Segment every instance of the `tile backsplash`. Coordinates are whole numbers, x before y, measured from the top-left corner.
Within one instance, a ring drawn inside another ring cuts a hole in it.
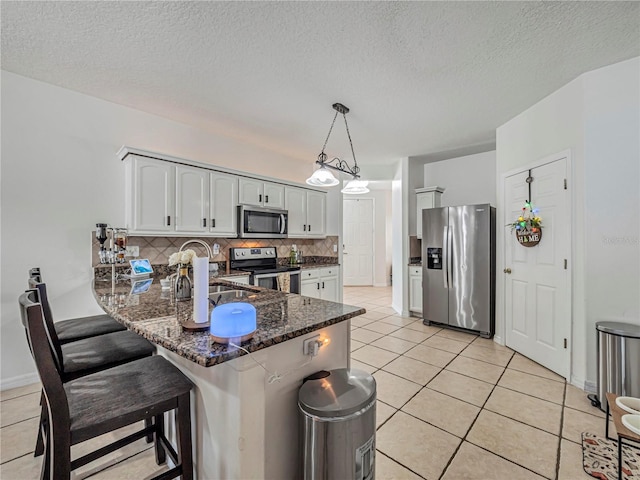
[[[333,251],[333,246],[338,244],[338,236],[329,236],[324,239],[267,239],[263,240],[230,238],[200,237],[193,236],[185,237],[174,237],[130,236],[127,240],[128,245],[139,247],[139,258],[148,258],[152,264],[167,264],[170,255],[178,251],[181,245],[188,240],[195,239],[201,240],[211,246],[215,243],[220,244],[220,254],[213,256],[212,260],[218,262],[224,262],[228,259],[229,248],[248,247],[258,247],[273,246],[277,248],[277,254],[279,258],[288,257],[292,244],[297,245],[298,250],[302,250],[303,256],[332,257],[338,258],[338,253]],[[92,266],[99,265],[99,244],[95,237],[96,233],[92,232]],[[205,249],[196,242],[186,247],[195,251],[198,256],[206,256]]]

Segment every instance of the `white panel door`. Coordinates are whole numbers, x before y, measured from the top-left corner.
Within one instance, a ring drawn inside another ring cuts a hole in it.
[[[237,236],[237,215],[238,193],[238,178],[232,175],[216,172],[212,172],[209,177],[210,193],[210,207],[209,232],[225,236]]]
[[[135,231],[156,232],[174,232],[175,217],[174,213],[175,171],[175,166],[169,163],[135,157],[133,169],[134,214],[133,227]]]
[[[207,233],[209,230],[208,226],[209,210],[209,171],[199,168],[180,165],[176,167],[176,214],[175,231],[194,233]]]
[[[307,233],[311,236],[326,236],[326,194],[321,192],[307,191]]]
[[[343,253],[344,273],[344,286],[350,286],[373,285],[373,199],[359,198],[361,199],[343,199],[343,207],[344,215],[343,220],[344,249]]]
[[[307,192],[303,189],[292,187],[286,187],[285,192],[285,207],[288,212],[288,235],[301,237],[306,236],[307,232],[306,220],[307,202]]]
[[[566,158],[532,169],[531,198],[533,207],[539,209],[538,215],[542,218],[542,237],[540,243],[533,247],[525,247],[519,244],[509,227],[504,228],[505,252],[505,307],[506,341],[508,346],[555,372],[567,378],[570,371],[570,356],[568,347],[571,329],[571,293],[569,259],[571,240],[569,195],[564,186],[567,171]],[[505,202],[504,224],[514,221],[520,214],[525,201],[530,198],[526,180],[530,173],[526,171],[506,178],[504,186]]]

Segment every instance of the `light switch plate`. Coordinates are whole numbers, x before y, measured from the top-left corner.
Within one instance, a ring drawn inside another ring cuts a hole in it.
[[[336,253],[337,253],[338,249],[337,251],[337,244],[334,244],[333,247],[333,252]]]

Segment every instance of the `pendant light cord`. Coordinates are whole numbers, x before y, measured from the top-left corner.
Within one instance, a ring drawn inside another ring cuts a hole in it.
[[[332,122],[327,136],[325,140],[324,144],[322,148],[321,154],[324,154],[324,151],[328,142],[330,136],[338,114],[338,111],[335,112],[334,118]],[[345,117],[345,121],[346,123],[346,119]],[[347,130],[348,132],[348,127]]]

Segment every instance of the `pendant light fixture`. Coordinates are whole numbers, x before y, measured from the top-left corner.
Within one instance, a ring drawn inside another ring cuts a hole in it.
[[[341,192],[354,194],[361,193],[367,193],[366,182],[359,181],[359,184],[351,185],[360,178],[359,173],[360,169],[357,164],[346,116],[350,109],[340,103],[335,103],[332,107],[336,112],[320,154],[318,155],[318,159],[315,163],[321,166],[306,181],[306,183],[313,186],[327,187],[336,186],[339,182],[332,173],[331,170],[340,172],[349,175],[353,178]],[[353,157],[354,166],[350,167],[346,161],[336,157],[330,160],[324,151],[330,136],[337,117],[339,113],[343,115],[344,121]]]
[[[358,180],[350,180],[347,184],[341,191],[342,193],[347,194],[364,194],[370,191],[367,187],[368,185],[368,181]]]

